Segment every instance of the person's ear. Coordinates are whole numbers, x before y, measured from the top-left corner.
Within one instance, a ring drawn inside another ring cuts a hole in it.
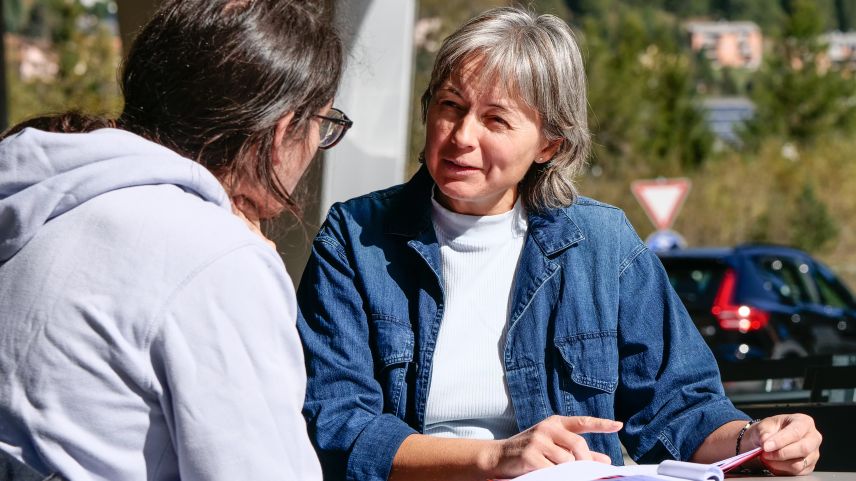
[[[295,114],[294,112],[290,112],[278,120],[275,129],[274,141],[272,147],[272,157],[274,165],[278,165],[282,163],[282,145],[286,135],[292,127],[291,123]]]
[[[547,143],[545,147],[541,149],[538,156],[535,161],[537,163],[545,163],[551,161],[558,151],[565,139],[558,139]]]

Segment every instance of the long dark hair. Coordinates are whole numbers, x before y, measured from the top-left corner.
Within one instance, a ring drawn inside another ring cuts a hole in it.
[[[5,136],[29,126],[63,132],[81,132],[114,125],[167,147],[202,164],[221,179],[240,179],[258,186],[284,207],[295,208],[293,201],[275,173],[272,155],[277,122],[289,112],[295,112],[289,133],[298,138],[307,132],[309,119],[333,98],[341,76],[342,64],[342,47],[324,0],[165,0],[137,36],[124,63],[122,75],[122,89],[125,101],[123,113],[114,121],[70,113],[33,119],[13,127]]]

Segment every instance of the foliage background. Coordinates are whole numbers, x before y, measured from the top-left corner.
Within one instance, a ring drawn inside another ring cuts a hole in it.
[[[114,115],[122,109],[116,73],[120,60],[121,45],[117,36],[115,15],[117,6],[113,0],[4,0],[2,4],[6,35],[6,73],[8,93],[8,115],[10,125],[38,114],[63,111],[74,108],[92,113]],[[14,47],[11,35],[41,45],[56,56],[58,70],[53,79],[23,79],[19,72],[20,54]]]
[[[856,0],[532,0],[521,5],[540,13],[552,13],[568,21],[576,32],[584,54],[589,82],[590,126],[596,146],[585,175],[579,179],[581,193],[623,208],[644,239],[653,228],[629,190],[633,179],[680,176],[690,177],[694,186],[674,227],[693,245],[731,245],[743,242],[768,242],[796,245],[816,254],[856,287],[856,199],[851,186],[856,185],[856,166],[851,157],[856,148],[856,86],[852,65],[832,66],[825,62],[822,32],[856,30]],[[50,45],[58,66],[56,77],[49,80],[23,80],[16,69],[15,52],[7,48],[7,75],[11,124],[42,112],[79,108],[88,112],[114,114],[122,108],[116,80],[120,49],[115,29],[116,3],[112,0],[6,0],[2,2],[6,30],[9,34]],[[410,171],[415,171],[424,136],[418,102],[427,81],[438,44],[462,22],[489,7],[522,3],[505,0],[419,0],[411,128]],[[690,51],[685,24],[687,20],[751,20],[760,26],[765,39],[765,61],[757,71],[713,67],[701,56]],[[699,104],[710,95],[744,95],[756,104],[756,117],[744,128],[742,145],[736,149],[718,142],[708,130]]]

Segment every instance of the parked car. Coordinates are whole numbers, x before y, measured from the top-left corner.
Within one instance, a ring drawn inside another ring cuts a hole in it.
[[[847,353],[856,354],[856,300],[841,280],[827,267],[802,250],[774,245],[744,245],[732,248],[692,248],[658,252],[672,284],[704,338],[720,362],[748,359],[778,359],[816,355]]]

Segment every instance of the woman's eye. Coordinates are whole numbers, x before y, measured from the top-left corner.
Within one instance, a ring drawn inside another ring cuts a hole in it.
[[[460,105],[453,101],[449,100],[441,100],[440,103],[442,106],[447,107],[454,109],[460,109]]]
[[[495,117],[490,117],[489,120],[505,127],[508,127],[509,125],[507,121],[501,117],[499,117],[493,116]]]

